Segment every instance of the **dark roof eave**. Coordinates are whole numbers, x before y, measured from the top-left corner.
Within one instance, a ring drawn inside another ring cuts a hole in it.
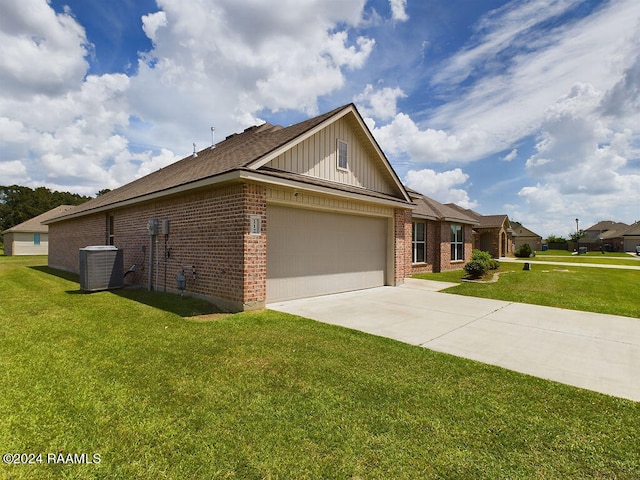
[[[246,167],[237,169],[184,184],[121,201],[57,217],[42,223],[50,224],[125,207],[172,195],[184,193],[213,185],[236,181],[247,180],[311,190],[320,191],[326,194],[346,196],[354,196],[362,200],[366,200],[404,208],[415,208],[412,204],[402,199],[389,195],[366,190],[358,191],[357,187],[339,184],[321,185],[322,181],[314,182],[312,177],[306,177],[298,174],[295,178],[285,178],[270,172],[257,171]]]

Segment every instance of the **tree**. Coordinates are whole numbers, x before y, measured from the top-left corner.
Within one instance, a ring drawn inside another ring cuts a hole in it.
[[[569,235],[570,240],[573,242],[578,242],[579,239],[584,237],[586,236],[583,230],[579,230],[578,232],[575,232]]]
[[[546,240],[547,243],[565,243],[567,240],[565,238],[558,236],[552,234],[551,236],[550,234]]]
[[[34,190],[28,187],[16,185],[9,186],[0,186],[0,231],[3,231],[36,216],[46,212],[60,205],[78,205],[92,198],[68,192],[52,191],[45,187],[38,187]]]

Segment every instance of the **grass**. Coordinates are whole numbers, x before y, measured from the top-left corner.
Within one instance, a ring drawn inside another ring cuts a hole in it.
[[[204,478],[272,479],[281,478],[410,479],[421,478],[476,479],[523,478],[640,478],[640,404],[543,380],[389,340],[272,311],[231,315],[207,322],[187,315],[213,311],[204,303],[140,291],[80,294],[72,275],[52,275],[37,259],[0,257],[0,417],[0,444],[3,453],[100,453],[99,465],[0,465],[0,478],[165,479]]]
[[[559,266],[536,264],[532,262],[530,271],[523,271],[519,264],[503,262],[498,272],[510,272],[501,274],[497,283],[481,283],[461,282],[466,273],[462,270],[439,273],[416,274],[414,278],[426,279],[460,283],[460,285],[443,290],[448,293],[549,306],[555,307],[640,318],[640,302],[638,298],[640,290],[640,270],[607,269],[603,268],[576,266]]]

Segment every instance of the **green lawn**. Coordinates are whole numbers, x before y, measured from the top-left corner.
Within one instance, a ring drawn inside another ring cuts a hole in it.
[[[457,286],[443,290],[448,293],[557,307],[640,318],[640,270],[630,270],[575,266],[560,266],[537,264],[531,261],[531,271],[524,271],[519,263],[502,262],[499,272],[509,272],[500,275],[498,283],[474,283],[464,282]],[[449,272],[413,275],[418,278],[451,282],[461,282],[465,275],[463,270]]]
[[[0,443],[2,453],[44,453],[42,465],[0,465],[0,478],[21,479],[157,479],[224,478],[238,479],[291,478],[398,479],[601,478],[640,479],[640,404],[534,378],[398,342],[271,311],[215,317],[189,317],[214,310],[206,303],[138,290],[81,294],[74,276],[43,269],[43,259],[0,257]],[[46,465],[46,454],[100,454],[99,465]]]

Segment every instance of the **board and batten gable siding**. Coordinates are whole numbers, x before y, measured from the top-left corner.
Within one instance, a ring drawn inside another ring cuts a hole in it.
[[[372,148],[366,149],[364,143],[346,118],[341,118],[288,150],[271,161],[268,166],[281,170],[305,175],[368,189],[385,194],[394,194],[395,190],[391,180],[383,172],[383,166],[375,159]],[[346,170],[337,168],[337,143],[338,139],[348,144],[348,165]]]

